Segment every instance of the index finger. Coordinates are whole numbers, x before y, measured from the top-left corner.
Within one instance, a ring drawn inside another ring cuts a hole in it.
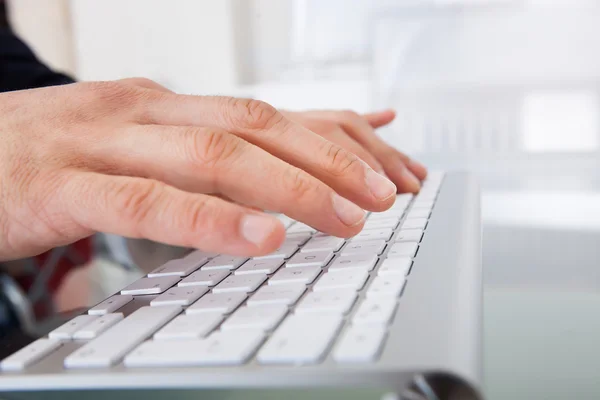
[[[327,112],[328,117],[338,122],[354,139],[360,143],[375,156],[383,164],[386,174],[396,182],[402,191],[414,192],[419,190],[421,183],[417,180],[422,180],[426,178],[427,172],[426,168],[416,161],[389,145],[378,136],[367,119],[357,113],[350,111],[342,111],[340,112]],[[383,119],[379,120],[371,114],[371,122],[376,123],[382,122]]]

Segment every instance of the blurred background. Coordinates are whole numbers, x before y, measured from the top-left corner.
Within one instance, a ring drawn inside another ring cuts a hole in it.
[[[243,95],[265,100],[277,107],[291,109],[342,108],[363,111],[392,106],[399,114],[394,124],[380,131],[385,139],[435,169],[468,169],[479,176],[483,189],[485,304],[485,377],[490,398],[600,398],[600,373],[597,368],[600,300],[599,244],[600,240],[600,97],[600,2],[578,0],[182,0],[15,0],[8,2],[14,27],[49,65],[83,80],[115,79],[142,75],[182,93]],[[140,271],[119,269],[99,261],[90,269],[75,272],[58,298],[59,310],[94,303],[137,277]]]

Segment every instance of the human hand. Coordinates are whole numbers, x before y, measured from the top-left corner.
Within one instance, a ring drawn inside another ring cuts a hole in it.
[[[330,141],[338,144],[359,157],[377,171],[383,171],[396,185],[399,192],[417,192],[420,188],[420,181],[426,178],[427,172],[425,167],[387,144],[377,136],[374,129],[389,124],[395,118],[395,114],[392,110],[388,110],[362,115],[349,111],[317,110],[318,111],[292,112],[286,111],[282,113],[289,118],[299,123]]]
[[[98,231],[235,255],[263,255],[277,248],[284,238],[284,228],[276,218],[257,211],[251,207],[280,212],[330,234],[349,237],[359,232],[364,222],[364,209],[378,211],[388,209],[395,200],[396,187],[353,154],[285,117],[271,106],[259,101],[232,98],[177,95],[147,79],[130,79],[113,82],[93,82],[0,94],[0,130],[2,137],[0,148],[0,260],[27,257],[72,242]]]

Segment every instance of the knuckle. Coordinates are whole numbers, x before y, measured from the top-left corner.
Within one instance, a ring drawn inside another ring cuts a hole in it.
[[[137,226],[147,219],[152,210],[159,199],[161,190],[161,185],[158,181],[148,180],[147,181],[119,183],[108,187],[108,201],[114,208],[119,219]]]
[[[120,81],[122,82],[140,86],[148,87],[157,86],[158,84],[152,80],[148,78],[144,77],[133,77],[131,78],[127,78]]]
[[[308,174],[302,170],[297,168],[289,168],[285,177],[284,187],[286,192],[291,194],[294,199],[300,200],[307,197],[311,193],[315,191],[316,187],[312,182]]]
[[[124,109],[127,106],[137,102],[144,95],[144,91],[140,87],[126,83],[122,81],[103,81],[99,82],[89,82],[83,84],[91,102],[96,102],[112,109],[109,111],[116,111]]]
[[[212,197],[204,196],[201,198],[196,198],[192,201],[187,202],[183,207],[184,212],[182,214],[184,217],[183,225],[189,228],[185,230],[193,234],[193,240],[197,241],[199,239],[198,234],[204,232],[209,232],[213,234],[219,231],[215,225],[215,221],[221,220],[219,217],[220,211],[218,207],[213,207]]]
[[[284,116],[280,113],[274,107],[263,101],[253,99],[229,98],[232,123],[236,126],[242,126],[242,127],[254,130],[269,129],[278,124],[284,119]]]
[[[226,221],[231,221],[231,217],[217,198],[209,196],[195,196],[181,206],[183,211],[181,215],[183,219],[180,224],[182,233],[182,237],[183,245],[189,247],[198,247],[199,244],[214,243],[225,243],[231,239],[231,235],[227,234],[228,230]]]
[[[352,110],[344,110],[340,112],[343,119],[347,121],[354,121],[361,118],[361,116],[356,112]]]
[[[356,155],[349,152],[340,146],[330,142],[325,144],[325,158],[328,163],[325,167],[328,172],[334,176],[338,177],[346,174],[359,166],[360,160]]]
[[[340,132],[341,128],[338,124],[332,121],[326,120],[319,120],[318,122],[318,126],[319,132],[321,132],[327,134],[332,134]]]
[[[191,128],[185,131],[186,143],[186,156],[192,165],[212,168],[220,164],[232,162],[242,150],[245,143],[244,141],[225,131],[215,130],[203,130]]]
[[[90,82],[85,84],[92,93],[107,97],[119,97],[128,94],[132,90],[131,86],[122,81],[99,81],[95,82]]]

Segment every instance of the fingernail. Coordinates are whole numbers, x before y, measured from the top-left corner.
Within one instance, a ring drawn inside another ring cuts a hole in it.
[[[353,226],[357,225],[363,221],[365,217],[365,211],[358,206],[350,201],[334,193],[332,197],[332,201],[334,210],[339,219],[347,226]]]
[[[421,186],[420,182],[417,177],[411,173],[408,169],[404,168],[402,172],[403,176],[408,183],[409,183],[413,191],[415,192],[419,190]]]
[[[366,182],[369,189],[375,198],[379,200],[384,200],[396,194],[397,190],[396,186],[388,179],[382,175],[378,173],[372,169],[368,168],[366,174]]]
[[[240,228],[241,234],[246,240],[256,245],[261,246],[277,227],[280,222],[275,218],[264,215],[256,215],[250,214],[243,217]]]

